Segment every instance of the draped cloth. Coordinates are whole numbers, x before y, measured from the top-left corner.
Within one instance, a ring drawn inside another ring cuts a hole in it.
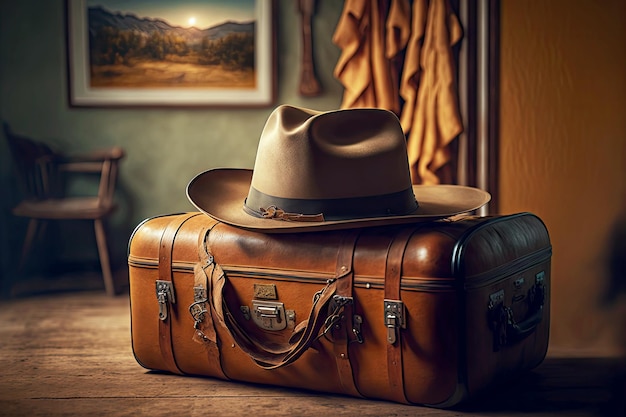
[[[387,16],[387,0],[345,0],[344,8],[333,37],[333,42],[343,50],[334,71],[334,76],[341,81],[345,88],[342,101],[341,108],[374,107],[386,109],[398,113],[400,109],[397,91],[394,81],[398,79],[398,74],[385,54],[385,23]]]
[[[341,108],[370,107],[384,108],[397,113],[407,138],[407,148],[413,183],[430,184],[440,183],[442,170],[451,162],[450,144],[463,130],[458,104],[458,95],[456,87],[456,65],[452,48],[462,38],[462,29],[447,0],[345,0],[343,11],[333,37],[333,42],[343,50],[333,73],[345,88]]]

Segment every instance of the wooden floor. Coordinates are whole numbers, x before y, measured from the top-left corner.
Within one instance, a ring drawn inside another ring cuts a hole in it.
[[[148,372],[137,364],[131,350],[128,296],[124,295],[109,299],[101,290],[82,292],[65,292],[47,295],[25,296],[0,302],[0,415],[5,416],[319,416],[623,416],[624,391],[617,397],[614,392],[617,359],[564,358],[549,357],[540,367],[511,384],[459,410],[448,411],[271,387],[255,386],[206,378],[185,377]],[[617,407],[617,400],[621,401],[621,414]]]

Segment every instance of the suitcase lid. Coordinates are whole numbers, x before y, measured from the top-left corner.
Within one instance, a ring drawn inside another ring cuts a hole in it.
[[[402,266],[402,286],[407,289],[451,289],[464,282],[484,283],[531,263],[544,261],[552,255],[548,232],[544,224],[537,216],[529,212],[503,216],[479,217],[469,216],[410,225],[367,228],[360,231],[354,256],[355,286],[384,287],[385,266],[388,248],[400,229],[410,227],[414,230],[405,250]],[[208,216],[200,213],[187,221],[176,235],[172,257],[174,269],[192,270],[195,263],[199,261],[198,248],[208,230],[207,242],[212,254],[225,271],[265,279],[285,279],[321,283],[335,275],[337,250],[345,231],[332,231],[297,234],[266,234],[240,229],[217,222]],[[129,262],[146,267],[158,267],[159,240],[165,227],[177,215],[167,215],[144,220],[134,231],[129,244]]]

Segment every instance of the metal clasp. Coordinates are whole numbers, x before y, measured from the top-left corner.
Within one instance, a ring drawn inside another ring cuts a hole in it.
[[[344,296],[337,295],[333,295],[333,296],[329,302],[329,308],[328,306],[329,315],[334,315],[338,313],[340,309],[349,304],[353,302],[353,298]]]
[[[496,292],[489,295],[489,302],[488,306],[489,310],[492,310],[500,304],[504,303],[504,298],[505,294],[504,290],[500,290]]]
[[[353,303],[354,301],[353,297],[346,296],[334,295],[329,302],[328,309],[328,316],[325,323],[326,332],[333,328],[337,330],[341,328],[342,324],[341,322],[345,319],[345,315],[341,310],[346,306]],[[352,326],[351,330],[354,337],[349,343],[356,342],[362,344],[364,340],[363,339],[361,328],[364,319],[359,315],[355,313],[352,317]]]
[[[493,351],[496,352],[500,350],[501,346],[506,345],[507,335],[506,333],[507,327],[506,325],[512,312],[504,304],[505,294],[505,290],[500,290],[489,295],[488,311],[489,323],[491,329],[493,333]]]
[[[534,309],[540,308],[544,304],[546,295],[546,289],[544,284],[545,276],[545,271],[541,271],[535,275],[535,285],[530,289],[529,294],[529,308]]]
[[[363,321],[362,317],[359,315],[354,315],[353,318],[353,326],[352,331],[355,337],[356,338],[352,341],[355,341],[361,345],[364,341],[361,330],[361,328]]]
[[[404,303],[399,300],[384,300],[384,319],[387,330],[387,342],[393,345],[398,340],[399,328],[406,328],[406,313]]]
[[[168,304],[175,304],[175,300],[174,291],[172,283],[173,282],[161,280],[156,280],[156,292],[157,300],[159,304],[159,319],[163,321],[167,320],[168,316]]]
[[[287,326],[287,322],[283,303],[266,301],[252,300],[252,312],[251,316],[255,324],[261,328],[266,330],[277,331],[285,329]]]
[[[207,297],[206,291],[203,286],[194,287],[194,301],[189,307],[189,311],[195,322],[194,328],[198,329],[199,325],[204,319],[204,315],[208,312],[206,307]]]

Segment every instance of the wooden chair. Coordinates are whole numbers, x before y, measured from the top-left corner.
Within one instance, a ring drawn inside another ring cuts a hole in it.
[[[24,263],[35,237],[47,220],[78,219],[93,220],[102,273],[107,294],[114,295],[116,291],[111,269],[104,221],[115,209],[114,195],[119,162],[124,157],[124,149],[116,147],[81,155],[67,156],[53,150],[50,146],[16,134],[4,122],[4,131],[14,163],[16,177],[24,198],[11,210],[14,215],[30,219],[28,224],[21,255],[20,268]],[[65,196],[65,180],[68,174],[82,174],[99,175],[99,184],[97,195],[81,196]]]

